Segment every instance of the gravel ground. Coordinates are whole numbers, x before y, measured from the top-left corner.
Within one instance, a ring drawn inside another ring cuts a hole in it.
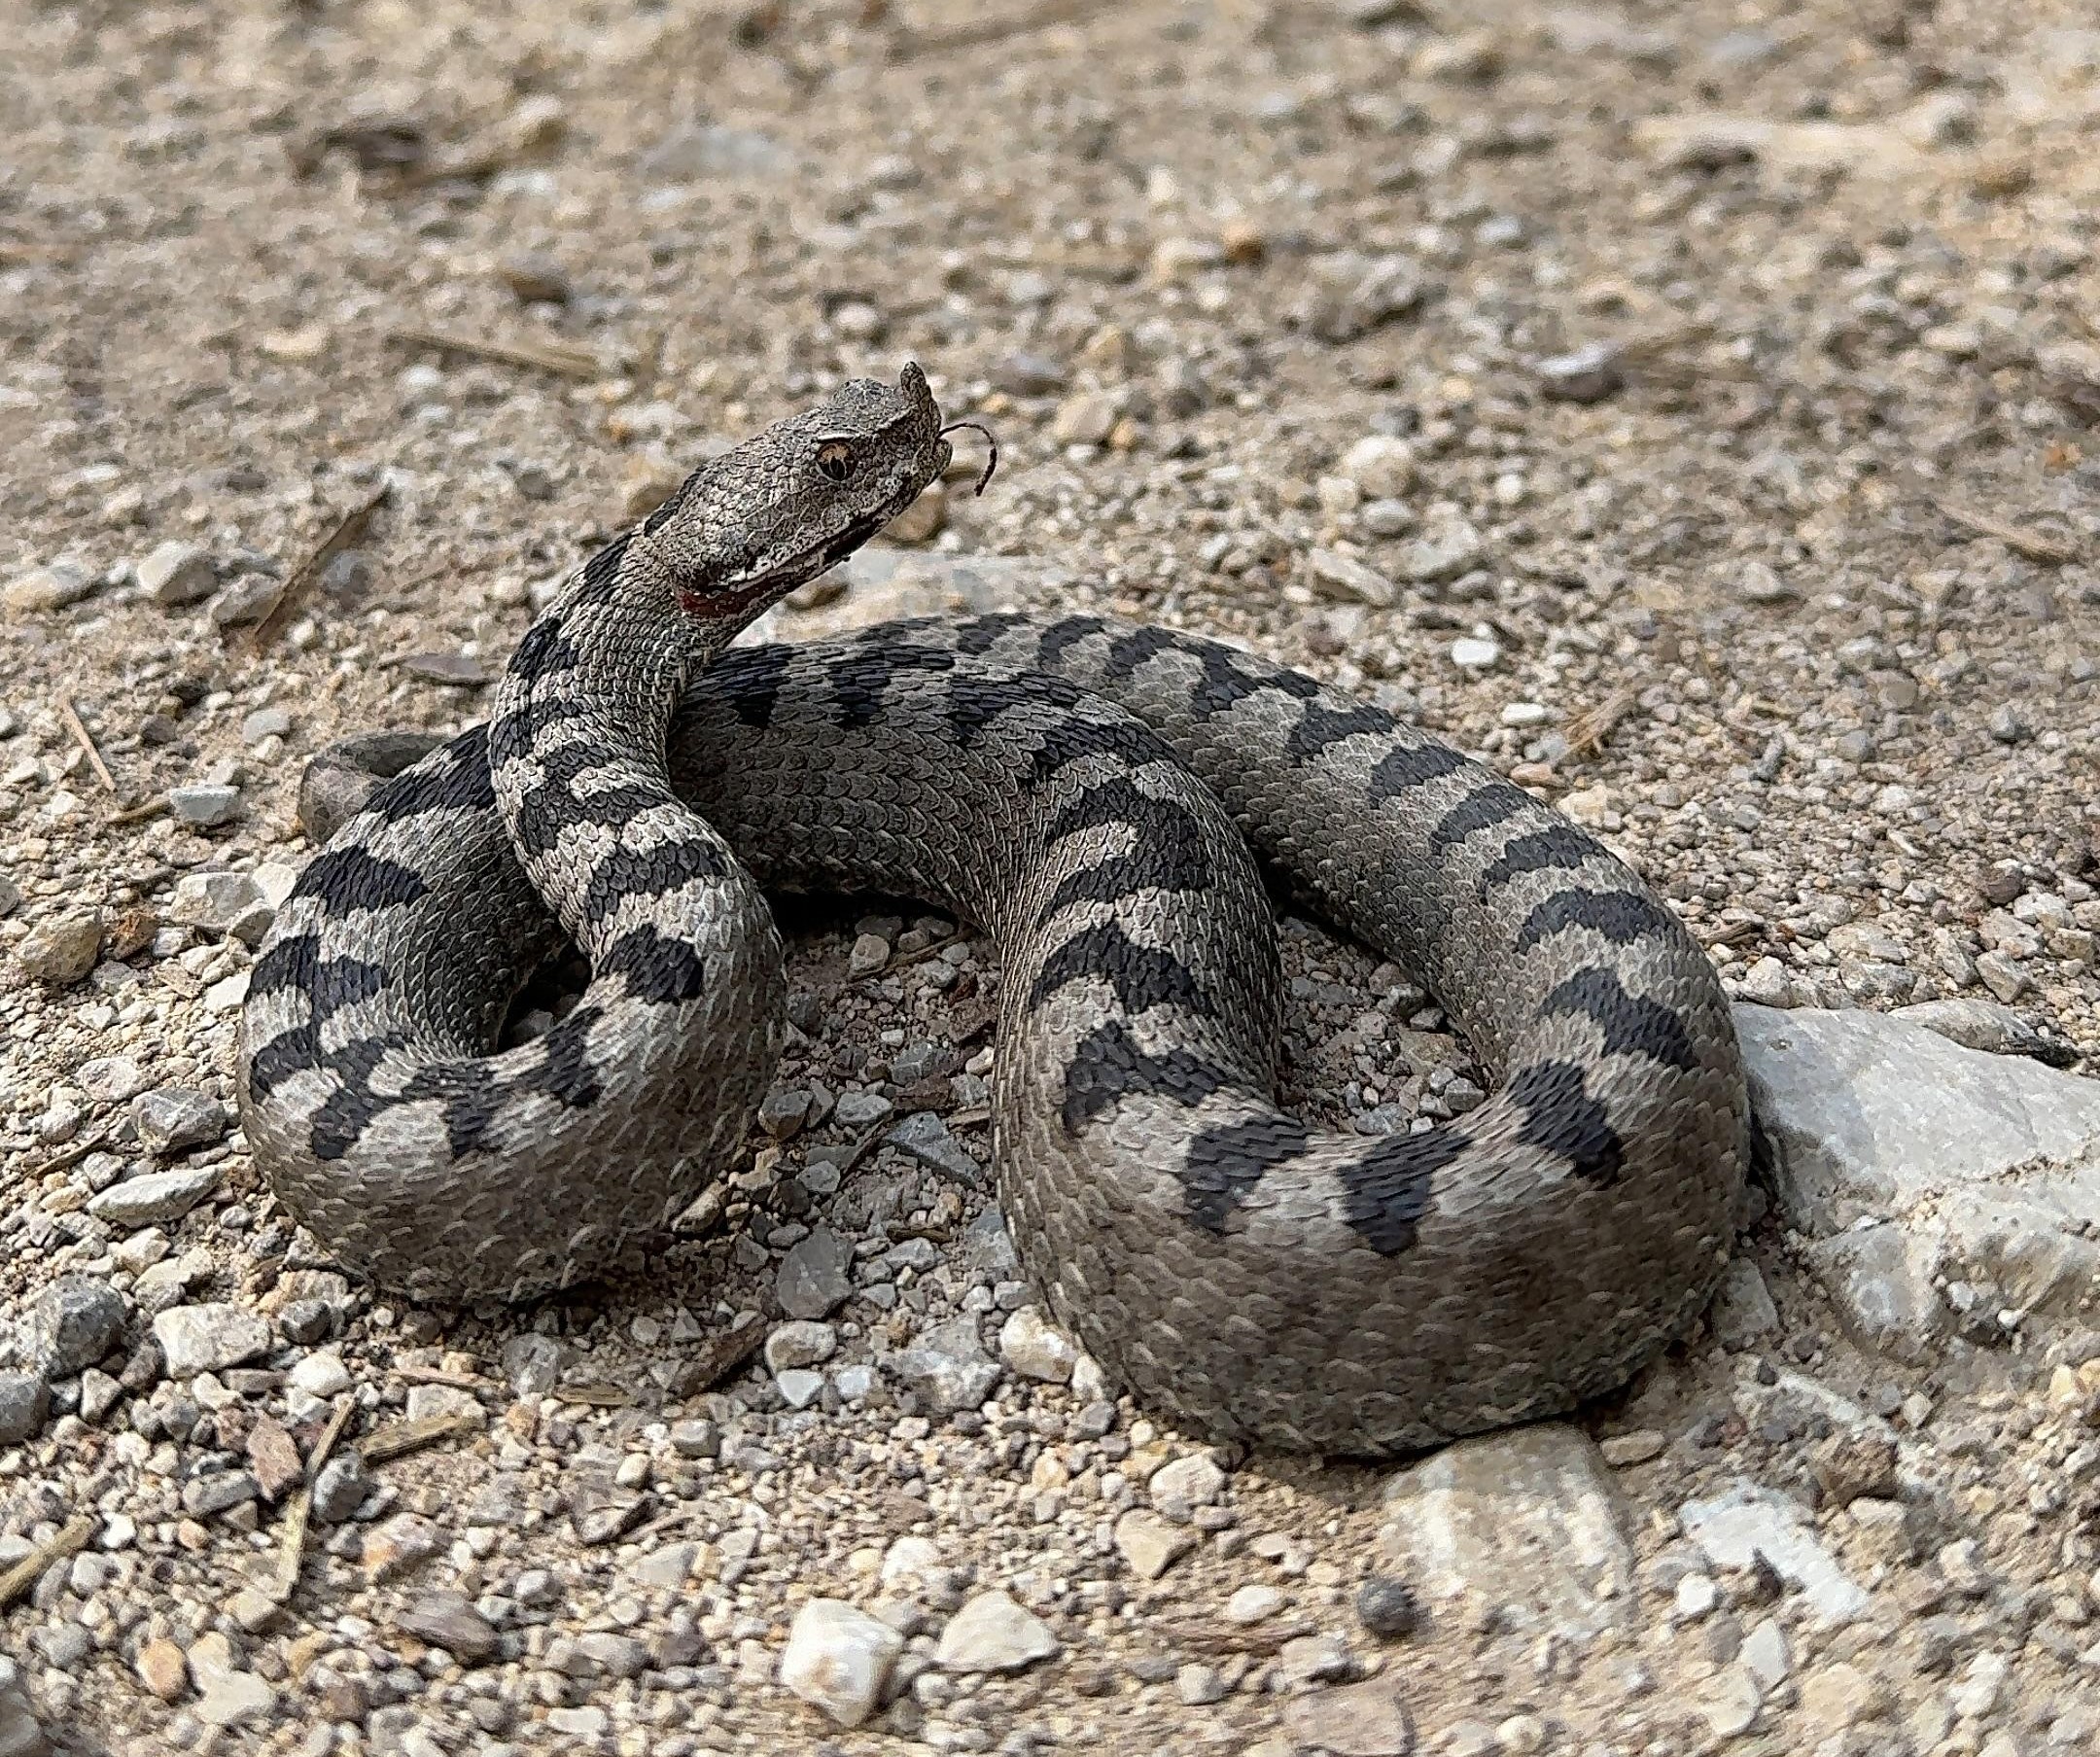
[[[349,1287],[273,1208],[231,1124],[230,1056],[250,950],[306,853],[293,811],[303,759],[344,730],[466,724],[543,593],[702,454],[848,375],[923,361],[947,410],[996,426],[1004,461],[989,495],[932,494],[829,602],[822,582],[774,620],[788,634],[959,597],[1094,608],[1228,634],[1407,711],[1603,833],[1675,902],[1743,998],[1790,1007],[1992,998],[2045,1032],[2059,1062],[2100,1050],[2093,775],[2100,601],[2100,31],[2081,0],[1522,4],[1021,5],[265,6],[10,5],[0,192],[0,1750],[449,1753],[1136,1749],[2033,1754],[2100,1748],[2098,1337],[1895,1362],[1856,1352],[1772,1217],[1703,1331],[1613,1407],[1398,1474],[1212,1453],[1152,1424],[1037,1318],[983,1184],[991,967],[955,925],[879,903],[794,918],[795,1044],[759,1132],[646,1283],[525,1314],[438,1315]],[[1406,975],[1287,922],[1289,1095],[1327,1121],[1461,1110],[1484,1077]]]

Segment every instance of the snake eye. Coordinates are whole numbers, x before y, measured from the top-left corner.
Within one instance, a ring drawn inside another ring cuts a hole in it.
[[[819,471],[832,482],[845,482],[853,473],[857,461],[853,446],[844,440],[829,440],[820,445],[816,453],[816,461]]]

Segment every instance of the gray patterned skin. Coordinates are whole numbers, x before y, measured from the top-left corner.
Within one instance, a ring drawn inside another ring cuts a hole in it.
[[[443,750],[399,774],[307,868],[259,954],[243,1020],[237,1089],[251,1145],[284,1205],[351,1267],[417,1298],[525,1297],[578,1281],[666,1226],[739,1142],[777,1061],[785,1023],[780,943],[764,897],[722,839],[673,793],[665,768],[665,730],[683,690],[750,618],[862,544],[945,471],[951,455],[926,377],[914,365],[894,387],[860,380],[701,468],[662,507],[589,561],[522,640],[496,692],[495,715],[470,764]],[[593,977],[579,1006],[535,1043],[491,1053],[510,998],[564,932],[589,956]],[[376,768],[399,767],[405,747],[381,741],[362,753]]]
[[[1092,617],[892,623],[819,647],[740,649],[689,683],[669,736],[671,784],[768,888],[916,895],[989,929],[1003,958],[994,1128],[999,1193],[1029,1272],[1063,1323],[1149,1408],[1205,1434],[1340,1455],[1390,1455],[1566,1408],[1618,1386],[1685,1328],[1709,1298],[1737,1217],[1747,1158],[1747,1099],[1735,1040],[1712,966],[1672,914],[1598,844],[1497,776],[1364,704],[1215,642]],[[427,1170],[410,1202],[367,1220],[385,1198],[313,1154],[310,1107],[262,1137],[256,1120],[281,1104],[245,1097],[259,1152],[288,1203],[349,1263],[445,1297],[515,1287],[518,1257],[560,1280],[616,1246],[612,1170],[729,1080],[721,1045],[625,1046],[657,1084],[628,1083],[591,1033],[571,1052],[580,1072],[620,1095],[561,1112],[502,1091],[489,1129],[513,1171],[482,1196],[451,1156],[439,1108],[411,1104],[394,1155]],[[1271,1102],[1278,982],[1272,916],[1257,861],[1322,916],[1422,974],[1501,1079],[1487,1105],[1426,1133],[1375,1139],[1313,1135]],[[394,1018],[420,1042],[438,1036],[405,971],[437,963],[462,1015],[445,1043],[485,1045],[529,962],[557,938],[508,847],[478,727],[377,791],[331,850],[401,832],[396,854],[443,885],[458,947],[392,915],[343,940],[404,970]],[[323,757],[310,809],[323,818],[355,802],[360,762]],[[736,1088],[747,1108],[774,1059],[752,1007],[730,1051],[764,1072]],[[251,1007],[276,1020],[304,1014],[312,1001],[259,968]],[[742,1110],[690,1152],[727,1155],[746,1120]],[[493,1226],[509,1241],[497,1260],[471,1248]],[[444,800],[404,815],[397,801],[420,791]],[[432,873],[439,849],[477,851]]]

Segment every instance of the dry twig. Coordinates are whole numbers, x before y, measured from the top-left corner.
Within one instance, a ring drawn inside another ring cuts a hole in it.
[[[1038,3],[1003,17],[980,18],[946,30],[905,31],[892,41],[891,55],[893,60],[959,52],[1066,24],[1082,22],[1106,10],[1105,0],[1038,0]]]
[[[478,1416],[458,1412],[419,1418],[393,1423],[372,1432],[360,1444],[360,1451],[368,1464],[388,1461],[443,1441],[479,1431],[483,1423]]]
[[[1598,706],[1577,717],[1568,725],[1568,749],[1571,756],[1590,754],[1598,750],[1637,702],[1637,693],[1629,687],[1616,691]]]
[[[306,589],[335,554],[360,544],[373,516],[389,498],[392,484],[384,481],[364,503],[345,513],[325,540],[291,576],[262,618],[252,628],[247,639],[250,650],[260,650],[275,634]]]
[[[281,1604],[290,1599],[296,1590],[302,1562],[304,1543],[310,1520],[312,1496],[311,1486],[301,1485],[289,1504],[278,1556],[276,1572],[269,1589],[269,1596]]]
[[[1933,504],[1942,514],[1956,524],[1974,533],[1996,539],[2026,559],[2042,565],[2060,566],[2076,559],[2076,550],[2071,546],[2042,534],[2011,523],[1993,515],[1936,495],[1932,497]]]
[[[496,363],[537,369],[583,379],[604,377],[604,368],[595,354],[583,349],[555,344],[501,342],[414,327],[399,327],[390,331],[387,338],[404,346],[423,347]]]
[[[49,1566],[75,1554],[86,1546],[100,1523],[90,1515],[80,1515],[67,1522],[52,1538],[0,1573],[0,1607],[9,1604],[29,1591]]]
[[[108,791],[116,794],[121,790],[69,697],[59,696],[57,704],[62,719],[101,783]]]

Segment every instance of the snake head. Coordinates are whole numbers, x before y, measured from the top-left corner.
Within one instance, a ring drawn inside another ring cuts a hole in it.
[[[744,620],[833,565],[880,531],[945,472],[952,458],[940,412],[922,369],[911,362],[893,386],[868,379],[848,380],[821,404],[784,420],[703,466],[642,527],[642,536],[670,576],[682,605],[694,616]]]

